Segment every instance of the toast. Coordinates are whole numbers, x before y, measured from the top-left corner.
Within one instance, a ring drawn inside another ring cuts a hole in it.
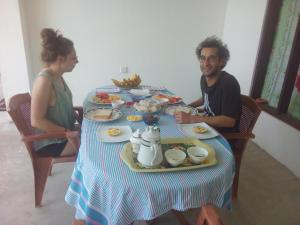
[[[112,109],[97,109],[95,115],[92,117],[95,119],[110,119],[112,115]]]

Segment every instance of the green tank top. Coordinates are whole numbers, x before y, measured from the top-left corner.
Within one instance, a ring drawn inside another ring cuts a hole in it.
[[[49,74],[47,70],[42,70],[39,74],[39,76],[45,76],[51,79],[52,88],[53,88],[56,98],[55,104],[52,106],[48,106],[46,114],[46,118],[50,121],[57,125],[73,131],[75,121],[73,105],[72,100],[72,93],[67,85],[63,79],[64,87],[62,87],[59,81]],[[34,144],[36,150],[51,144],[60,143],[66,141],[66,139],[47,139],[49,140],[36,141]],[[36,133],[42,133],[41,129],[36,129]]]

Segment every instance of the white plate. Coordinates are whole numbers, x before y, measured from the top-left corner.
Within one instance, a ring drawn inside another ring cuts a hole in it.
[[[103,87],[99,88],[96,88],[96,92],[100,92],[113,93],[119,93],[121,91],[119,87]]]
[[[122,117],[123,114],[122,113],[119,109],[112,109],[112,115],[110,119],[100,119],[96,118],[96,119],[93,117],[99,113],[98,110],[102,108],[95,108],[97,109],[93,109],[85,113],[84,116],[85,118],[92,121],[103,122],[107,122],[116,120]]]
[[[108,142],[112,143],[128,141],[132,135],[132,129],[129,127],[131,126],[101,126],[100,128],[99,126],[97,133],[98,139],[102,142]],[[110,128],[119,128],[121,131],[120,135],[116,136],[109,136],[107,132],[107,130]]]
[[[96,102],[94,99],[94,98],[96,94],[93,94],[88,97],[88,101],[94,104],[99,105],[111,105],[112,103],[111,102],[109,103]],[[113,96],[117,96],[121,99],[118,100],[122,100],[120,96],[121,95],[113,94],[109,94],[109,93],[107,94]]]
[[[129,90],[129,93],[134,94],[132,95],[140,96],[144,97],[151,96],[151,95],[148,89],[133,89]]]
[[[207,124],[203,122],[202,123],[184,124],[179,124],[179,125],[182,130],[187,136],[194,137],[200,139],[208,139],[213,138],[219,135],[219,133],[214,129]],[[207,132],[200,134],[196,133],[193,131],[193,127],[195,127],[196,126],[201,126],[207,128]]]
[[[172,102],[172,103],[169,101],[168,97],[178,97],[179,99],[179,96],[171,95],[163,93],[160,93],[156,95],[152,96],[152,100],[153,99],[157,101],[165,101],[169,104],[171,104],[169,105],[174,104],[181,103],[182,101],[182,99],[177,100],[176,102]],[[163,94],[163,95],[167,96],[165,98],[163,97],[159,97],[159,94]]]
[[[156,87],[149,85],[140,85],[140,88],[143,89],[147,89],[151,91],[159,91],[166,90],[166,88],[164,87]]]

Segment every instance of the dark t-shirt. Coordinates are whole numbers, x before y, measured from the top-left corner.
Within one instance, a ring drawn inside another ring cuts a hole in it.
[[[231,75],[224,71],[221,71],[220,77],[216,83],[212,86],[208,87],[204,76],[202,74],[200,82],[203,100],[204,102],[204,111],[205,115],[210,116],[216,116],[223,115],[237,119],[236,120],[236,125],[232,128],[216,128],[222,132],[233,132],[239,130],[239,121],[241,113],[240,87],[238,82],[235,77]]]

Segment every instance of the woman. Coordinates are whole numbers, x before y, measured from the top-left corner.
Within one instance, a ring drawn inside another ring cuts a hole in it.
[[[38,132],[59,132],[66,131],[67,139],[52,139],[34,142],[35,147],[40,155],[63,156],[75,154],[78,150],[79,144],[79,132],[73,130],[76,128],[74,127],[75,119],[71,92],[63,78],[63,74],[67,72],[71,72],[78,62],[75,50],[72,41],[64,37],[59,32],[46,28],[41,31],[42,45],[41,59],[45,65],[34,82],[31,98],[31,122],[33,127],[37,128]]]

